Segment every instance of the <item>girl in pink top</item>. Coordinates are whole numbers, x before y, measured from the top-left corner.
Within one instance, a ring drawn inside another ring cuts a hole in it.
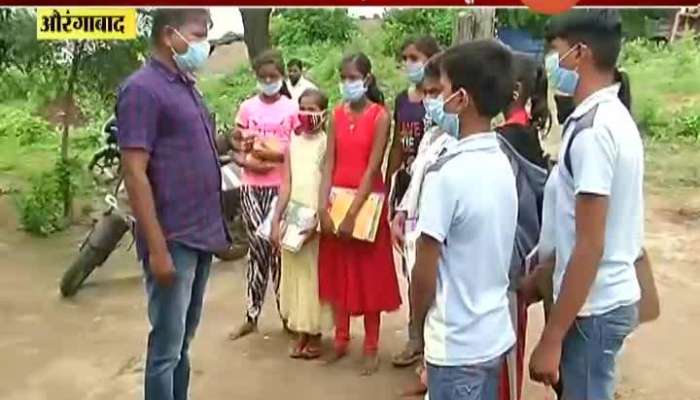
[[[234,134],[234,146],[237,150],[236,162],[243,168],[241,196],[242,211],[249,243],[247,274],[247,301],[246,320],[239,329],[231,334],[231,339],[236,339],[256,331],[258,318],[262,308],[269,278],[271,275],[279,308],[280,254],[270,242],[255,233],[272,209],[272,202],[277,195],[282,178],[281,169],[291,132],[295,129],[298,123],[298,105],[290,99],[289,93],[284,83],[285,68],[280,52],[272,50],[263,53],[255,60],[254,68],[258,81],[259,94],[247,100],[240,106],[236,120],[237,128]]]

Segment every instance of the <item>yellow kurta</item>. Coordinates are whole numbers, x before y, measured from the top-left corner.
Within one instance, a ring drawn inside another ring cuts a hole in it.
[[[289,328],[297,332],[312,334],[320,334],[325,328],[330,326],[331,318],[330,310],[326,306],[322,306],[319,300],[318,277],[318,236],[308,241],[296,254],[282,249],[282,264],[280,290],[280,305],[282,316],[287,319]],[[292,135],[289,149],[291,176],[291,194],[290,199],[307,207],[317,209],[321,178],[321,171],[326,149],[327,138],[323,132],[313,136],[303,135]]]

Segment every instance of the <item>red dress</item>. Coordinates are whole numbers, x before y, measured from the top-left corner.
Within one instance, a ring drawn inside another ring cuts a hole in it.
[[[332,235],[322,235],[319,246],[319,290],[321,300],[329,303],[337,310],[354,315],[385,311],[394,311],[400,307],[401,300],[392,251],[392,246],[385,202],[376,237],[373,243],[354,240],[344,240]],[[380,104],[369,105],[360,117],[355,117],[349,114],[345,105],[338,106],[334,112],[335,154],[335,164],[332,176],[332,186],[357,189],[366,170],[370,158],[377,119],[386,111]],[[380,172],[375,179],[372,191],[386,194],[386,188]]]

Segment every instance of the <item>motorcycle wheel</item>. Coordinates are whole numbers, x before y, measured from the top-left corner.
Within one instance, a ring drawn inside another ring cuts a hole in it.
[[[75,295],[84,282],[94,270],[100,262],[100,254],[88,244],[83,247],[83,248],[74,262],[63,275],[60,284],[60,291],[62,296],[66,298]]]

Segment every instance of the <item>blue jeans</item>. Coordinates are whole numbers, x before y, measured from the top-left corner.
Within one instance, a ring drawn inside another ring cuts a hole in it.
[[[148,259],[144,260],[145,277],[148,301],[148,315],[151,326],[148,342],[145,378],[145,400],[186,400],[188,396],[190,369],[188,350],[201,316],[204,294],[213,254],[200,251],[175,243],[169,243],[168,247],[176,270],[176,277],[172,286],[166,288],[157,284],[150,272]]]
[[[565,337],[562,350],[561,369],[561,376],[563,387],[563,397],[567,400],[613,400],[615,391],[615,375],[616,357],[626,338],[638,325],[638,305],[634,304],[629,306],[622,306],[604,314],[590,317],[577,318]]]
[[[427,363],[428,387],[428,393],[430,400],[496,400],[498,396],[499,379],[503,360],[503,355],[485,363],[469,366],[437,366]]]

